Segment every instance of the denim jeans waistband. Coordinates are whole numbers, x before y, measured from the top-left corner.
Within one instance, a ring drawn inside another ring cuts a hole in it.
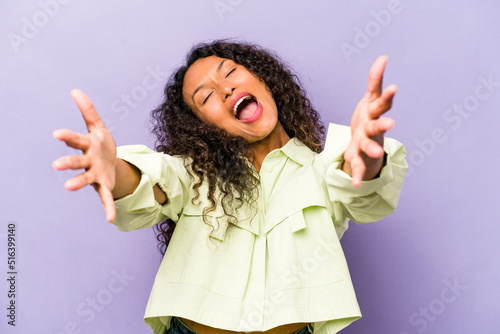
[[[170,327],[167,331],[166,334],[196,334],[198,333],[194,331],[185,324],[177,317],[173,316],[171,320]],[[312,326],[312,324],[308,324],[307,326],[292,333],[290,334],[306,334],[313,333]]]

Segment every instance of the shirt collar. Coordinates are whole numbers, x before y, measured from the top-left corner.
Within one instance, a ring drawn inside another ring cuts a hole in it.
[[[288,157],[297,163],[304,166],[310,163],[317,153],[314,152],[301,141],[297,138],[293,137],[282,147],[271,152],[268,154],[273,154],[273,152],[281,151]],[[252,171],[255,177],[258,179],[260,178],[258,173],[248,159],[245,160],[248,166]]]
[[[296,162],[302,165],[308,165],[317,153],[314,152],[301,141],[297,137],[293,137],[282,147],[280,149],[283,153]]]

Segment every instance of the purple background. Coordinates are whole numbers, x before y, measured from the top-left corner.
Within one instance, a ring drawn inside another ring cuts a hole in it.
[[[154,138],[148,133],[149,111],[161,101],[164,76],[144,87],[143,82],[152,70],[169,73],[180,64],[193,43],[221,37],[239,37],[274,50],[295,69],[324,121],[349,124],[351,113],[365,91],[368,68],[380,53],[390,55],[384,83],[398,83],[399,89],[391,114],[397,126],[388,134],[404,143],[409,154],[410,171],[396,213],[378,223],[351,227],[342,240],[364,317],[341,333],[497,333],[500,326],[499,216],[497,203],[500,85],[498,1],[399,1],[379,0],[367,2],[230,0],[190,1],[69,1],[56,7],[53,0],[3,2],[0,9],[0,127],[1,139],[0,262],[0,333],[151,333],[141,320],[160,259],[152,229],[123,233],[107,222],[98,197],[90,187],[70,194],[62,184],[77,172],[54,172],[51,161],[72,151],[52,138],[52,132],[61,127],[85,133],[84,123],[68,92],[77,87],[89,95],[119,144],[153,144]],[[17,327],[7,326],[6,238],[8,222],[17,223]],[[124,271],[129,280],[116,284],[114,274]],[[348,44],[358,49],[349,56],[341,50]],[[494,81],[489,92],[481,82]],[[97,311],[87,304],[93,299],[97,300]],[[393,12],[390,17],[380,13],[389,7]],[[123,100],[125,95],[133,96],[129,106]]]

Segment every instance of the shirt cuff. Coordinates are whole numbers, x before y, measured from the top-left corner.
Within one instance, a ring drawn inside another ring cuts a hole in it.
[[[389,213],[396,208],[399,198],[407,168],[407,164],[405,160],[406,152],[402,144],[395,140],[390,138],[384,138],[384,151],[387,155],[386,162],[380,171],[379,176],[371,180],[362,181],[360,187],[354,187],[352,184],[352,178],[340,168],[342,161],[343,154],[351,139],[351,134],[350,127],[332,124],[330,124],[324,152],[325,178],[330,199],[334,202],[338,202],[343,203],[350,212],[352,216],[359,215],[363,212],[363,221],[373,219],[372,221],[378,220]],[[364,212],[371,212],[374,217],[370,218]],[[341,212],[339,208],[336,213],[340,216]],[[378,204],[378,209],[372,206]],[[372,209],[367,210],[368,206]],[[383,206],[380,204],[384,202]],[[377,199],[383,200],[382,202]]]
[[[154,195],[152,184],[148,175],[142,174],[141,177],[140,182],[138,186],[133,193],[116,200],[115,201],[115,206],[117,210],[130,211],[134,211],[142,209],[152,208],[156,206],[156,201]]]

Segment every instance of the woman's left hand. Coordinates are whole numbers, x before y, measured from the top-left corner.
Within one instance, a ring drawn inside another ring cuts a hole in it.
[[[391,108],[393,99],[397,89],[396,85],[390,85],[382,92],[383,73],[387,62],[387,56],[380,56],[374,63],[369,71],[368,87],[367,91],[362,99],[358,104],[353,114],[351,121],[351,131],[352,137],[350,142],[344,153],[344,163],[343,170],[352,177],[352,182],[355,187],[359,187],[362,180],[369,180],[377,176],[382,167],[384,155],[383,145],[384,139],[384,133],[394,126],[394,120],[387,117],[379,117]]]

